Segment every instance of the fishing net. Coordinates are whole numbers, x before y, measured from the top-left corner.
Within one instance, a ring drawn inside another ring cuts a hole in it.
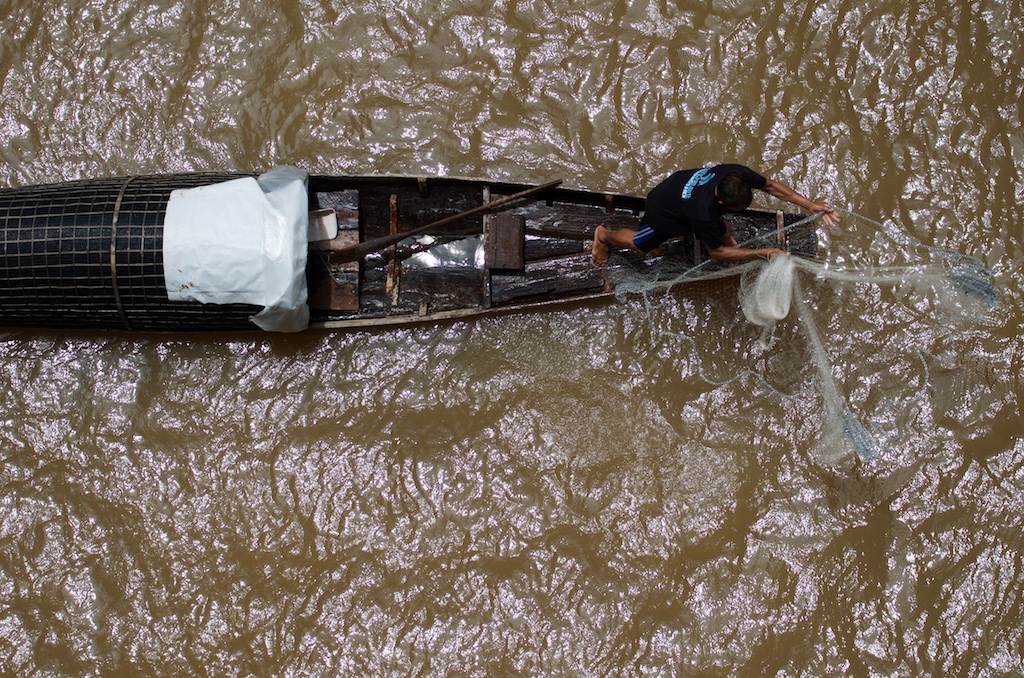
[[[843,233],[866,224],[875,235],[871,246],[828,242],[814,259],[791,255],[730,266],[711,261],[689,267],[667,262],[646,270],[635,270],[615,288],[622,299],[640,297],[651,315],[658,297],[703,281],[734,277],[739,285],[716,284],[690,311],[704,322],[689,321],[684,331],[661,326],[653,331],[693,353],[697,376],[715,388],[748,379],[777,397],[789,400],[816,400],[821,424],[815,452],[823,464],[876,461],[899,431],[904,413],[921,406],[929,380],[929,367],[956,354],[958,335],[985,318],[1000,301],[992,274],[979,260],[945,248],[923,245],[898,228],[846,211]],[[887,403],[873,402],[862,383],[887,378],[900,383],[887,390]],[[790,231],[816,219],[818,215],[787,226]],[[757,242],[743,242],[739,246],[758,246]],[[772,369],[780,363],[793,369]],[[867,411],[885,414],[870,418]]]

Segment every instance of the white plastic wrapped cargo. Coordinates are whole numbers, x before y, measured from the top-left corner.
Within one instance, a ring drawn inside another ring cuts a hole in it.
[[[243,178],[197,188],[172,191],[166,212],[163,241],[165,283],[169,300],[222,304],[246,303],[265,307],[250,320],[264,331],[297,332],[308,327],[309,314],[305,272],[307,259],[308,215],[307,172],[293,167],[277,167],[255,179]]]

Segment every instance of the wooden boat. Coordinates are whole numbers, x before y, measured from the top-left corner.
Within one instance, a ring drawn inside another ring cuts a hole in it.
[[[309,175],[307,196],[310,217],[319,228],[327,224],[327,238],[309,242],[306,263],[309,327],[335,330],[392,326],[529,310],[609,297],[623,277],[668,258],[700,265],[706,256],[693,238],[674,241],[660,257],[614,256],[607,266],[594,266],[589,255],[595,226],[635,228],[644,198],[540,185],[443,178]],[[214,185],[250,175],[198,173],[91,180],[0,190],[0,327],[79,328],[131,331],[195,331],[255,329],[250,319],[261,307],[246,303],[213,304],[169,299],[164,268],[164,223],[171,191]],[[798,215],[751,210],[735,217],[733,227],[738,239],[762,238],[761,246],[779,246],[813,257],[817,243],[813,226],[785,229],[802,218]]]

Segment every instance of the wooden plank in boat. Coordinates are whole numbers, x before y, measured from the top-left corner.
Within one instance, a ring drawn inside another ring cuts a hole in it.
[[[339,230],[337,235],[334,239],[328,240],[317,241],[309,243],[309,249],[312,251],[323,251],[327,252],[344,250],[359,244],[358,230],[341,230],[339,225]]]
[[[583,291],[604,288],[608,274],[603,268],[594,266],[590,254],[586,252],[574,256],[528,263],[523,271],[519,274],[494,272],[491,277],[491,303],[497,305],[524,298],[545,296],[570,298],[575,294]]]
[[[425,303],[430,313],[465,308],[481,307],[483,303],[483,269],[424,269],[409,267],[404,269],[401,295],[396,299],[386,292],[386,267],[382,259],[368,264],[364,269],[360,293],[360,313],[374,315],[390,315],[417,314]]]
[[[520,215],[508,213],[486,215],[484,225],[484,237],[485,257],[488,267],[494,270],[521,270],[524,265],[525,219]]]
[[[478,186],[431,184],[428,196],[423,197],[417,180],[413,179],[404,183],[373,185],[366,185],[360,189],[361,226],[364,240],[370,240],[389,235],[391,219],[390,196],[394,194],[398,196],[399,212],[398,232],[409,231],[480,206],[481,200]],[[482,217],[475,215],[454,222],[440,228],[436,232],[431,231],[430,235],[446,235],[461,234],[472,231],[480,233]]]
[[[327,311],[359,311],[360,286],[359,281],[359,262],[333,263],[331,259],[331,251],[345,249],[358,243],[359,238],[357,230],[339,230],[337,237],[332,240],[310,243],[310,257],[320,257],[324,259],[325,274],[310,290],[309,305],[311,309]]]
[[[351,279],[345,280],[339,280],[333,276],[323,278],[310,295],[308,303],[311,309],[318,310],[343,311],[359,311],[358,285],[357,281]]]
[[[584,211],[579,209],[571,211],[563,209],[554,214],[531,218],[531,214],[526,214],[527,219],[526,234],[547,237],[558,237],[567,239],[586,240],[592,239],[597,224],[613,230],[623,228],[637,229],[638,219],[631,214],[621,213],[607,215],[600,209],[588,208]]]
[[[589,242],[576,239],[567,239],[540,237],[527,237],[525,245],[525,258],[527,262],[577,254],[581,252],[590,252],[591,247]]]

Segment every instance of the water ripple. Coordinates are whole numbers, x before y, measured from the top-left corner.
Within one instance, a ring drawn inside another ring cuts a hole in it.
[[[1022,137],[1019,2],[1012,0],[875,7],[853,2],[685,7],[656,3],[305,1],[291,4],[85,2],[57,5],[16,0],[0,20],[0,152],[4,185],[104,175],[196,169],[249,170],[289,161],[318,172],[448,174],[537,181],[562,177],[575,186],[640,193],[677,168],[733,159],[881,222],[849,220],[821,240],[831,271],[932,262],[916,241],[978,257],[1001,292],[998,307],[975,313],[936,284],[882,288],[808,281],[809,303],[827,343],[831,371],[881,457],[873,466],[825,467],[817,459],[825,417],[799,325],[783,320],[770,350],[744,325],[729,281],[553,313],[376,333],[195,339],[16,332],[0,338],[0,670],[15,674],[129,673],[218,675],[405,674],[1013,674],[1021,672],[1021,458],[1019,293]]]

